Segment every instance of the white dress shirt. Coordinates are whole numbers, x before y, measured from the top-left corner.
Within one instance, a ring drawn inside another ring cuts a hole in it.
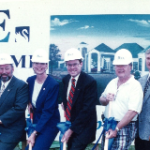
[[[35,108],[36,108],[36,104],[38,96],[40,92],[43,85],[43,84],[44,83],[40,84],[35,80],[33,93],[32,98],[32,103]]]

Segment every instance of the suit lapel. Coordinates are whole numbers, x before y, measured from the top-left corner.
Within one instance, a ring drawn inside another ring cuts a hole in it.
[[[143,91],[143,96],[144,94],[144,89],[147,81],[148,75],[147,75],[142,78],[141,79],[140,83],[141,83]],[[149,93],[150,89],[150,86],[149,86],[146,93],[144,97],[144,102],[142,103],[145,103],[150,95],[150,91]]]
[[[9,92],[12,90],[15,83],[16,78],[13,76],[10,82],[6,88],[1,96],[0,101],[0,107],[6,99],[6,96],[7,98],[9,96]],[[1,83],[0,82],[0,84],[1,84]]]
[[[38,96],[37,98],[36,105],[36,107],[41,100],[44,93],[47,89],[47,87],[50,83],[49,79],[50,81],[50,77],[48,75],[42,86]]]
[[[64,95],[64,99],[66,99],[66,101],[64,101],[64,106],[68,105],[67,104],[67,95],[68,87],[71,76],[69,74],[66,79],[64,81],[64,93],[65,91]]]
[[[29,89],[29,93],[31,93],[30,96],[30,100],[32,104],[32,98],[34,87],[34,85],[36,77],[35,75],[32,81],[31,79],[29,85],[30,85]]]
[[[140,82],[144,93],[144,89],[147,81],[148,74],[147,76],[143,76],[145,77],[141,78]]]

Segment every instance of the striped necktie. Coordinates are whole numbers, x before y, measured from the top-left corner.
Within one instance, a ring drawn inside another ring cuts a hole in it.
[[[146,83],[144,90],[144,97],[146,93],[148,88],[149,88],[150,82],[150,77],[149,77]]]
[[[69,121],[71,116],[70,112],[71,112],[72,105],[73,95],[74,97],[75,85],[75,80],[76,79],[72,78],[72,83],[71,88],[69,94],[69,96],[66,109],[66,115],[65,116],[67,121]]]
[[[0,98],[5,89],[5,85],[3,84],[0,91]]]

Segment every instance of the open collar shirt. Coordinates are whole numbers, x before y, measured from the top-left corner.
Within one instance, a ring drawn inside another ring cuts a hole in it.
[[[117,89],[118,77],[110,81],[105,90],[102,94],[102,98],[103,97],[107,98],[106,97],[108,93],[111,93],[115,95],[115,98],[113,102],[112,100],[111,116],[109,117],[114,117],[116,121],[121,121],[123,117],[124,117],[128,110],[137,111],[135,112],[140,113],[142,108],[143,95],[142,88],[140,84],[137,80],[135,80],[133,75],[131,75],[130,79],[121,85]],[[108,117],[109,104],[108,104],[105,109],[105,110],[104,114],[107,119]],[[137,114],[132,120],[132,121],[136,121],[137,119]]]
[[[6,82],[1,81],[1,91],[3,86],[4,84],[5,86],[5,90],[6,88],[10,82],[12,78]]]

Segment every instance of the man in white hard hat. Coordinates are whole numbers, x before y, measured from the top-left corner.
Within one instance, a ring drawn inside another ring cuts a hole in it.
[[[69,74],[64,77],[62,81],[63,81],[64,86],[63,97],[63,101],[65,112],[66,120],[71,122],[71,126],[65,133],[62,139],[62,142],[67,142],[68,146],[68,150],[85,150],[86,146],[93,141],[94,141],[95,137],[96,127],[96,108],[95,108],[97,97],[97,88],[96,81],[89,75],[81,71],[82,69],[82,62],[83,58],[81,54],[77,49],[73,48],[66,51],[65,56],[65,60],[67,68]]]
[[[104,114],[105,118],[114,117],[115,121],[117,121],[117,125],[115,130],[109,129],[105,137],[109,139],[114,137],[114,141],[112,145],[111,150],[125,150],[129,149],[130,146],[135,137],[135,136],[137,129],[136,125],[137,115],[141,112],[142,104],[142,96],[143,98],[142,88],[139,82],[133,78],[135,77],[129,73],[132,71],[132,56],[131,54],[128,50],[124,49],[120,49],[120,50],[116,52],[113,64],[115,67],[115,71],[117,76],[118,77],[110,81],[106,88],[100,97],[100,103],[105,106],[105,110]],[[111,112],[109,116],[108,117],[109,103],[111,100]],[[102,142],[102,149],[104,149],[104,144],[105,138],[103,135]]]
[[[143,96],[143,105],[141,113],[139,114],[138,127],[138,133],[136,138],[135,139],[135,149],[138,150],[149,150],[150,148],[150,49],[148,49],[145,54],[146,65],[149,71],[149,74],[146,75],[139,79],[139,83],[140,82],[142,86],[144,98]]]
[[[0,54],[0,150],[13,150],[18,143],[22,138],[24,133],[25,123],[25,111],[28,101],[28,88],[26,83],[21,80],[17,79],[13,74],[14,69],[13,65],[13,61],[10,55],[6,54]]]

